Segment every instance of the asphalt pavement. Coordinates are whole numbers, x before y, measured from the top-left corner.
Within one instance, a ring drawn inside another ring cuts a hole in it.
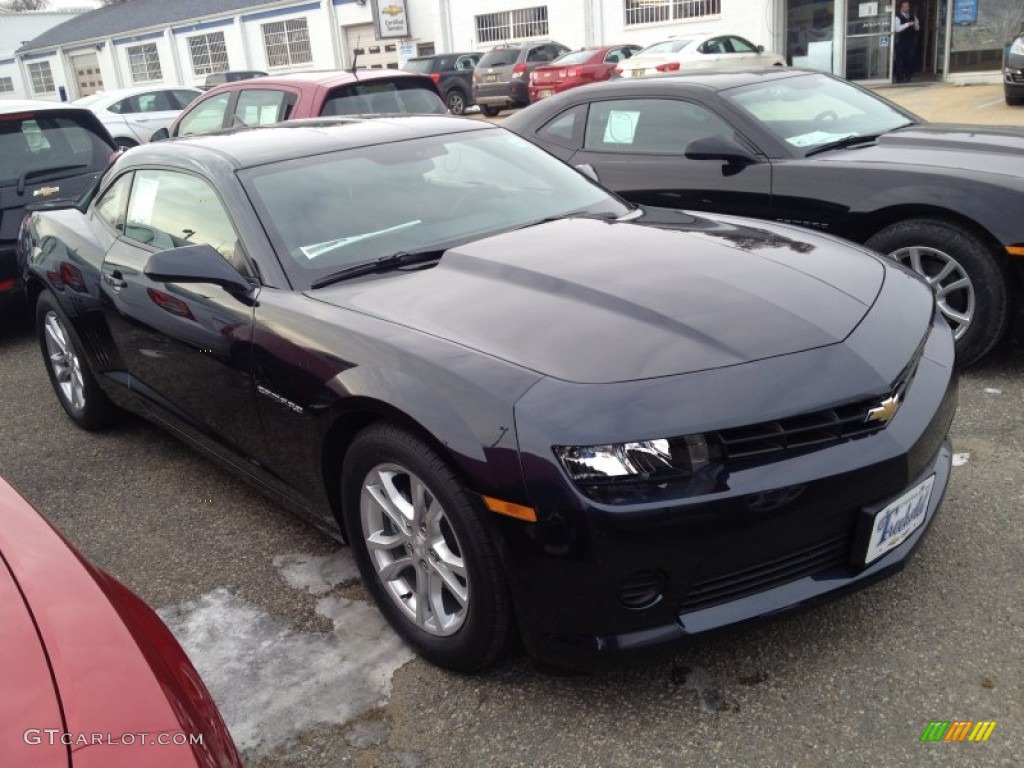
[[[345,550],[163,431],[131,416],[103,434],[83,433],[66,418],[51,391],[31,325],[3,317],[0,331],[0,472],[89,557],[161,610],[204,676],[251,765],[261,766],[740,766],[1021,766],[1024,749],[1024,490],[1024,346],[1010,343],[962,377],[960,408],[951,433],[958,459],[943,507],[919,551],[901,574],[837,602],[742,632],[699,642],[670,658],[600,674],[563,676],[538,668],[517,652],[483,675],[457,676],[410,657],[368,605]],[[921,733],[932,720],[995,720],[997,726],[986,743],[920,743]],[[935,99],[938,87],[895,89],[898,98]]]

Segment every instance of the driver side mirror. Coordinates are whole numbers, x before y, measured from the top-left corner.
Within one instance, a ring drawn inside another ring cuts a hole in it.
[[[249,296],[254,286],[224,258],[218,251],[208,244],[196,244],[153,253],[147,261],[143,270],[144,274],[154,281],[168,283],[212,283],[220,286],[233,295]]]
[[[732,164],[754,164],[759,162],[758,157],[752,152],[734,140],[721,136],[709,136],[689,142],[684,152],[686,159],[697,160],[720,160]]]
[[[170,138],[169,131],[167,128],[161,128],[153,133],[150,138],[150,142],[156,142],[166,140]]]
[[[765,45],[757,45],[757,52],[759,53],[763,53],[765,49],[764,46]]]

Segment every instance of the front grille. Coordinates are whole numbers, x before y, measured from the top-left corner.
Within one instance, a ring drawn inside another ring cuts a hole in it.
[[[1008,72],[1011,80],[1015,83],[1024,83],[1024,71],[1014,71],[1012,70]]]
[[[876,433],[885,427],[887,422],[867,420],[869,411],[878,407],[882,401],[888,398],[902,399],[915,373],[923,351],[923,342],[909,363],[895,380],[888,393],[823,410],[756,424],[721,430],[713,433],[723,448],[725,461],[734,461],[837,443]]]
[[[771,561],[707,579],[693,584],[682,605],[682,612],[698,610],[760,592],[782,584],[844,565],[848,562],[852,541],[852,534],[844,534]]]

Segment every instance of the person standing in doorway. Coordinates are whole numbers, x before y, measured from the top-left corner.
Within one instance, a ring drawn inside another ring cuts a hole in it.
[[[894,18],[893,29],[895,40],[893,71],[893,83],[900,83],[909,82],[913,69],[913,62],[917,44],[917,40],[921,24],[913,12],[909,0],[903,0],[899,4],[899,8]]]

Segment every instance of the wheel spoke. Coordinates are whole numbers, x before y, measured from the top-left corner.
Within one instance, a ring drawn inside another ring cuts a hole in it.
[[[402,572],[410,567],[414,567],[414,561],[410,556],[406,555],[395,559],[379,569],[379,574],[382,580],[386,582],[396,580],[402,573]],[[419,571],[417,567],[417,576],[419,575]]]
[[[377,479],[379,483],[365,485],[366,490],[391,522],[397,533],[405,539],[410,538],[409,519],[396,504],[394,498],[398,493],[394,486],[391,478],[386,477],[384,473],[379,473]]]
[[[366,542],[369,548],[374,550],[387,551],[400,547],[406,538],[398,534],[388,535],[382,531],[378,531],[366,537]]]
[[[432,569],[441,580],[444,586],[447,590],[458,602],[460,606],[465,607],[468,601],[468,590],[465,584],[457,578],[455,570],[441,560],[436,560],[431,562]],[[465,570],[460,564],[459,568],[464,576]]]
[[[410,477],[410,487],[412,503],[412,519],[414,530],[423,530],[426,524],[426,517],[429,505],[433,503],[432,497],[428,500],[429,493],[423,483],[414,477]]]
[[[941,299],[952,293],[965,289],[970,289],[971,283],[969,279],[965,277],[963,277],[947,285],[940,286],[936,292],[937,297]]]
[[[959,325],[965,326],[970,323],[970,315],[955,310],[949,306],[946,302],[943,301],[938,303],[940,311],[947,319],[953,321]]]
[[[48,340],[52,341],[62,355],[66,357],[68,350],[58,320],[51,315],[46,318],[45,325],[45,329],[47,334]]]
[[[909,251],[909,258],[911,267],[918,275],[926,276],[922,263],[921,256],[921,252],[919,248],[913,247],[908,249]]]
[[[939,283],[957,269],[956,263],[951,260],[947,260],[940,271],[936,274],[932,276],[929,276],[925,279],[932,285]]]
[[[422,628],[426,628],[432,613],[430,602],[431,573],[430,569],[417,565],[416,570],[416,623]]]

